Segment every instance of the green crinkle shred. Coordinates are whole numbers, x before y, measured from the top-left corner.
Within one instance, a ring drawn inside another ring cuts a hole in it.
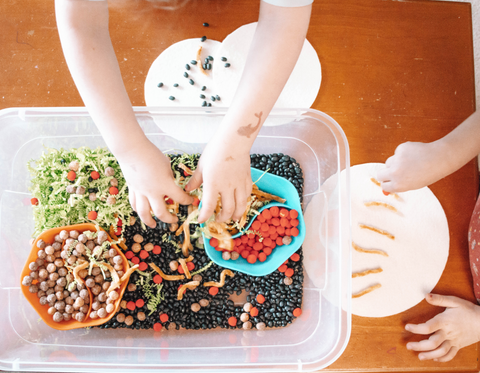
[[[126,183],[119,165],[111,152],[106,148],[91,149],[86,147],[68,150],[47,148],[39,159],[28,161],[28,168],[32,177],[32,181],[30,189],[32,196],[38,198],[39,204],[34,207],[35,230],[33,235],[36,236],[46,229],[87,222],[94,223],[107,230],[112,224],[116,226],[117,218],[113,215],[117,214],[118,218],[124,220],[133,212],[129,203]],[[110,182],[113,177],[118,180],[118,194],[114,196],[117,202],[113,205],[107,204],[106,199],[111,196],[109,192]],[[74,182],[68,181],[69,163],[75,160],[79,162],[79,167]],[[68,185],[85,187],[85,195],[70,194],[65,190]],[[98,188],[95,201],[90,201],[88,189]],[[89,181],[91,171],[99,171],[100,179]],[[115,172],[114,176],[104,176],[106,167],[112,167]],[[91,211],[96,211],[98,216],[95,221],[89,220],[87,214]]]

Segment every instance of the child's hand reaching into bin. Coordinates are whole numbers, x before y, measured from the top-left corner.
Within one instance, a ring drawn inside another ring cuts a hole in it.
[[[117,155],[121,167],[129,188],[129,197],[131,205],[145,224],[152,228],[156,226],[156,221],[152,218],[151,210],[157,218],[166,223],[174,223],[179,219],[167,210],[164,195],[181,204],[187,205],[193,203],[193,197],[184,192],[180,187],[175,184],[170,164],[170,160],[153,144],[147,138],[145,141],[137,145],[137,148],[129,150],[128,154],[121,152]]]

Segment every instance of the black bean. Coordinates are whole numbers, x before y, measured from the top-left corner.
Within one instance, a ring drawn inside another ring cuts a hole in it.
[[[205,22],[203,24],[204,27],[209,27],[209,23]]]
[[[229,68],[231,66],[230,63],[225,63],[224,67],[225,65],[225,68]]]
[[[163,87],[163,83],[161,82],[159,83],[158,83],[157,87],[160,87],[158,88]]]
[[[169,96],[169,100],[173,100],[171,101],[175,100],[175,97],[174,96]]]
[[[206,36],[202,36],[201,41],[202,42],[206,41],[207,37]]]

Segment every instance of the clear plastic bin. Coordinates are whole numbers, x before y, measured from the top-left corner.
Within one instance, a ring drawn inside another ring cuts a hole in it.
[[[294,157],[303,168],[305,180],[303,201],[307,231],[305,245],[303,314],[287,327],[262,331],[252,330],[163,331],[155,334],[152,330],[133,331],[125,329],[105,330],[100,329],[59,331],[50,328],[42,322],[20,292],[20,273],[30,250],[29,241],[34,228],[29,190],[30,176],[26,166],[28,160],[40,157],[44,147],[65,148],[106,146],[85,108],[15,108],[0,111],[0,256],[3,265],[0,274],[0,369],[16,371],[80,372],[95,371],[129,372],[138,371],[180,371],[184,370],[269,372],[276,371],[313,371],[326,367],[340,356],[349,340],[351,324],[350,287],[350,252],[342,250],[342,241],[350,239],[350,232],[342,232],[344,223],[349,226],[349,200],[342,200],[340,192],[327,196],[321,189],[327,178],[335,180],[337,191],[340,170],[349,170],[349,156],[347,140],[341,128],[331,117],[314,110],[276,110],[271,113],[254,144],[252,153],[284,153]],[[180,151],[200,153],[226,112],[222,110],[135,108],[138,120],[149,139],[163,151]]]

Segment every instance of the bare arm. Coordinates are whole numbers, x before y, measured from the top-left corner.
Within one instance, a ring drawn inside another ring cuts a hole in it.
[[[204,181],[203,208],[198,221],[204,221],[212,214],[216,204],[218,193],[222,198],[222,212],[217,220],[222,221],[232,218],[237,219],[243,214],[247,199],[251,192],[250,161],[249,155],[250,149],[265,120],[276,102],[294,67],[302,48],[307,33],[311,10],[311,5],[294,8],[279,7],[261,1],[259,20],[243,74],[232,104],[223,121],[220,129],[204,151],[197,171],[187,187],[187,191],[197,187]]]
[[[407,142],[398,146],[393,156],[387,159],[385,168],[378,172],[377,177],[382,183],[382,188],[388,192],[400,192],[425,187],[456,171],[480,153],[480,111],[477,111],[451,132],[442,138],[431,143]]]
[[[108,1],[86,1],[56,0],[55,7],[58,28],[64,54],[72,76],[84,102],[107,144],[118,160],[129,186],[129,195],[132,206],[146,224],[153,227],[155,223],[150,214],[151,209],[162,221],[171,222],[178,220],[166,211],[164,196],[167,195],[180,203],[190,204],[193,199],[174,184],[168,159],[146,138],[135,117],[131,104],[124,86],[115,53],[110,39],[108,27]]]

